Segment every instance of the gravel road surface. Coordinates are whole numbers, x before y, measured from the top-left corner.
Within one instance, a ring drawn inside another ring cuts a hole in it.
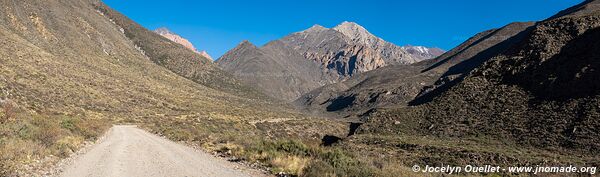
[[[134,126],[126,125],[118,125],[110,129],[105,138],[92,147],[86,152],[74,158],[73,161],[65,166],[59,176],[64,177],[185,177],[196,177],[227,177],[262,176],[252,170],[245,168],[237,168],[237,165],[215,157],[204,152],[174,142],[147,132]]]

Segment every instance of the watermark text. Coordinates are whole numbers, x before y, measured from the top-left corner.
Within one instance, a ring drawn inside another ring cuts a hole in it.
[[[456,166],[444,165],[440,166],[420,165],[415,165],[411,168],[413,172],[422,173],[440,173],[449,174],[472,173],[530,173],[534,174],[549,173],[585,173],[593,175],[596,174],[596,167],[588,167],[566,166],[511,166],[507,167],[487,165],[479,166],[472,165],[460,166]]]

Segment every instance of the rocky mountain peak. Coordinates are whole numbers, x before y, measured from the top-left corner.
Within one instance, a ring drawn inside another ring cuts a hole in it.
[[[253,44],[247,40],[243,40],[245,41],[240,42],[237,46],[229,51],[219,58],[216,62],[222,67],[225,65],[230,64],[239,58],[245,58],[242,56],[247,55],[251,55],[248,53],[259,53],[260,49]]]
[[[326,28],[318,24],[316,24],[311,27],[303,31],[304,32],[313,32],[326,30],[329,28]]]
[[[343,34],[353,40],[353,41],[365,44],[370,45],[378,38],[369,32],[363,27],[354,22],[351,22],[345,21],[331,29],[338,31]]]
[[[154,30],[154,32],[176,43],[180,44],[189,49],[195,52],[208,59],[213,60],[211,56],[205,51],[198,51],[192,43],[188,40],[182,37],[165,27],[161,27]]]
[[[241,42],[235,47],[237,48],[234,48],[234,50],[237,49],[254,48],[257,48],[257,46],[256,46],[249,41],[247,40],[245,40]]]
[[[366,29],[360,25],[354,22],[345,21],[339,24],[335,27],[333,28],[336,29],[346,29],[361,30],[365,30],[366,32]]]

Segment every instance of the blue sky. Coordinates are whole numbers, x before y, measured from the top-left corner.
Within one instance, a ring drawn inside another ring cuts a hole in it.
[[[383,39],[399,45],[409,44],[443,48],[449,50],[475,34],[484,30],[500,27],[515,21],[535,21],[545,19],[561,10],[582,2],[582,0],[431,0],[425,1],[413,0],[409,1],[399,0],[302,0],[287,1],[281,0],[214,0],[210,1],[196,0],[102,0],[109,5],[149,29],[153,30],[159,27],[166,27],[191,41],[200,50],[206,50],[216,59],[243,40],[247,40],[259,46],[292,33],[303,30],[317,24],[327,27],[332,27],[344,21],[356,22]]]

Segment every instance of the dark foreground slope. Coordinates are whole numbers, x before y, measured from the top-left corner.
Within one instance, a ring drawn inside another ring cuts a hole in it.
[[[60,159],[68,156],[88,142],[95,140],[112,123],[137,123],[152,131],[179,141],[188,141],[210,150],[220,152],[224,149],[235,147],[242,149],[264,145],[276,146],[276,142],[290,142],[309,147],[301,142],[313,141],[317,143],[326,132],[345,131],[345,126],[334,122],[321,119],[311,119],[295,113],[286,108],[265,100],[221,71],[206,59],[183,47],[145,29],[96,0],[6,0],[0,3],[0,176],[43,176],[51,172],[49,168]],[[259,159],[260,163],[269,164],[271,158],[282,158],[289,154],[274,148],[271,154],[262,154],[269,159]],[[285,164],[279,163],[271,167],[291,171]],[[246,156],[256,156],[260,151],[245,150]],[[326,131],[320,128],[326,125],[330,128]],[[304,159],[315,159],[310,156],[303,156]],[[301,161],[306,165],[310,161]]]
[[[599,98],[600,84],[598,68],[600,63],[599,49],[600,8],[586,13],[570,15],[539,22],[523,41],[506,51],[496,56],[469,74],[465,80],[439,97],[428,107],[431,111],[426,115],[433,126],[430,131],[442,134],[456,136],[480,134],[501,135],[525,144],[543,147],[556,147],[588,151],[599,153],[600,142],[596,138],[599,134]],[[434,108],[442,108],[447,109],[442,111]],[[455,114],[447,114],[448,110]]]
[[[422,164],[472,164],[523,165],[563,165],[576,164],[582,166],[599,166],[600,144],[598,137],[600,133],[600,84],[599,75],[600,57],[597,52],[600,48],[600,11],[597,7],[599,1],[586,1],[581,7],[587,11],[577,11],[536,23],[521,39],[506,50],[498,53],[469,73],[454,86],[435,97],[429,102],[416,107],[381,110],[370,117],[368,121],[359,128],[357,136],[348,143],[358,147],[375,145],[382,149],[373,151],[379,153],[387,149],[400,155],[389,158],[393,160],[402,159]]]

